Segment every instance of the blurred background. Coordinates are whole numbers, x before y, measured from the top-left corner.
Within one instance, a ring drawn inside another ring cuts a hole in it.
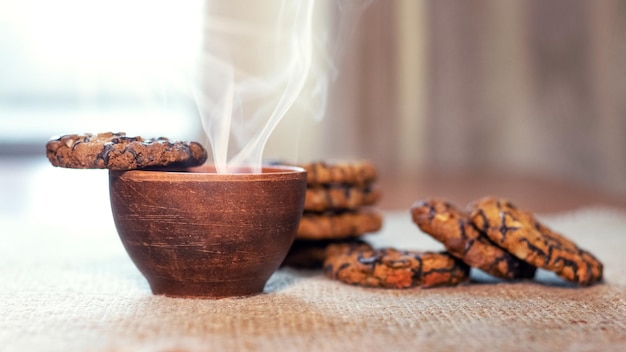
[[[292,161],[369,159],[379,168],[385,193],[383,208],[406,209],[412,201],[424,196],[444,196],[461,203],[486,194],[509,196],[537,211],[549,212],[596,204],[626,208],[626,40],[626,3],[616,0],[585,1],[579,0],[482,0],[462,1],[376,0],[355,2],[366,5],[348,26],[347,35],[334,42],[341,47],[331,56],[334,75],[323,120],[317,121],[295,106],[273,134],[266,150],[267,158]],[[193,81],[196,49],[202,41],[206,9],[202,0],[172,1],[125,0],[92,1],[64,0],[0,0],[0,197],[19,203],[28,178],[23,177],[33,165],[54,172],[45,159],[44,144],[54,135],[81,132],[124,131],[132,135],[205,140],[189,81]],[[351,1],[321,1],[315,19],[316,32],[326,36],[335,33],[350,10]],[[276,3],[263,1],[237,7],[244,17]],[[1,209],[8,212],[15,206],[4,204]]]
[[[626,29],[626,3],[619,1],[536,0],[526,1],[409,1],[375,1],[362,18],[354,45],[348,50],[350,57],[334,94],[327,128],[336,136],[328,140],[328,148],[367,156],[389,172],[407,174],[422,170],[436,170],[443,175],[466,174],[455,178],[461,183],[505,182],[509,179],[526,179],[549,191],[563,184],[586,187],[623,196],[626,191],[626,68],[626,42],[621,38]]]

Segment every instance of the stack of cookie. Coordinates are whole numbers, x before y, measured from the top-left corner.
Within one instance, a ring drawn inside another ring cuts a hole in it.
[[[325,249],[330,243],[347,242],[354,241],[366,234],[378,231],[382,225],[382,216],[375,206],[382,194],[376,184],[377,173],[373,164],[366,161],[353,162],[335,163],[317,162],[300,165],[307,171],[307,190],[305,200],[304,212],[295,242],[286,260],[285,265],[300,267],[320,267],[325,257]]]
[[[486,197],[470,204],[467,212],[461,211],[448,202],[440,199],[430,199],[416,202],[411,209],[412,218],[421,230],[443,243],[449,253],[472,267],[480,269],[486,273],[502,279],[528,279],[533,278],[537,267],[554,272],[565,280],[584,286],[602,280],[603,265],[590,253],[581,249],[571,240],[551,230],[537,220],[529,211],[518,210],[509,200],[490,197]]]

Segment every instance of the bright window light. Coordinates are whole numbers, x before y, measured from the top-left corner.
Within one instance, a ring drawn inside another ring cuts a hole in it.
[[[175,138],[195,132],[189,129],[195,126],[197,117],[191,94],[191,84],[197,50],[200,46],[202,36],[203,0],[94,0],[90,1],[72,0],[0,0],[0,141],[47,138],[55,134],[109,130],[166,135]]]

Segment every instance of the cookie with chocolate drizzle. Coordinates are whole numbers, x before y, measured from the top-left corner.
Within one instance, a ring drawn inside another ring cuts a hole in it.
[[[348,184],[358,186],[363,186],[376,180],[377,176],[376,169],[372,163],[367,161],[343,162],[336,162],[334,163],[319,161],[298,165],[307,171],[307,184],[311,186],[323,184],[331,184],[335,183]]]
[[[347,184],[331,184],[327,185],[320,185],[308,187],[306,193],[304,211],[322,212],[330,210],[353,210],[363,206],[368,206],[373,205],[381,198],[381,192],[379,188],[371,184],[363,186],[355,186]]]
[[[467,215],[448,202],[441,199],[427,199],[415,203],[411,208],[411,213],[414,223],[423,231],[444,245],[450,254],[460,259],[470,266],[477,268],[493,276],[504,279],[532,278],[536,271],[535,267],[517,258],[495,244],[483,233],[474,226]]]
[[[403,251],[391,248],[371,249],[346,246],[330,246],[327,250],[327,257],[324,263],[324,271],[326,276],[348,284],[370,287],[395,288],[429,287],[444,286],[455,286],[469,279],[469,266],[445,252],[438,253],[434,252]]]
[[[296,238],[299,239],[320,240],[333,239],[341,239],[361,236],[367,233],[378,231],[382,226],[383,219],[381,213],[371,208],[361,208],[354,211],[336,211],[321,213],[305,212],[300,222]]]
[[[126,170],[154,167],[173,166],[181,167],[202,165],[206,160],[208,155],[203,146],[196,142],[171,141],[167,138],[147,139],[140,137],[127,137],[124,132],[117,133],[108,132],[96,134],[74,134],[66,135],[50,140],[46,146],[46,155],[53,166],[68,168]]]
[[[603,264],[589,252],[578,247],[573,241],[541,224],[530,212],[519,209],[506,199],[500,199],[492,197],[487,197],[472,203],[470,217],[472,222],[494,242],[522,260],[536,266],[553,272],[568,281],[582,285],[589,285],[602,279],[603,271]]]

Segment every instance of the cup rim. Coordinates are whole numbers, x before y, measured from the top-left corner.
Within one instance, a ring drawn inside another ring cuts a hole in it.
[[[247,172],[242,170],[248,170],[252,167],[246,165],[231,167],[231,169],[239,170],[234,172],[218,173],[213,164],[203,164],[205,165],[185,168],[159,168],[124,170],[109,170],[110,176],[115,176],[138,181],[157,181],[161,180],[184,181],[252,181],[288,179],[298,179],[302,178],[306,179],[306,170],[298,166],[284,165],[262,165],[262,172]]]

